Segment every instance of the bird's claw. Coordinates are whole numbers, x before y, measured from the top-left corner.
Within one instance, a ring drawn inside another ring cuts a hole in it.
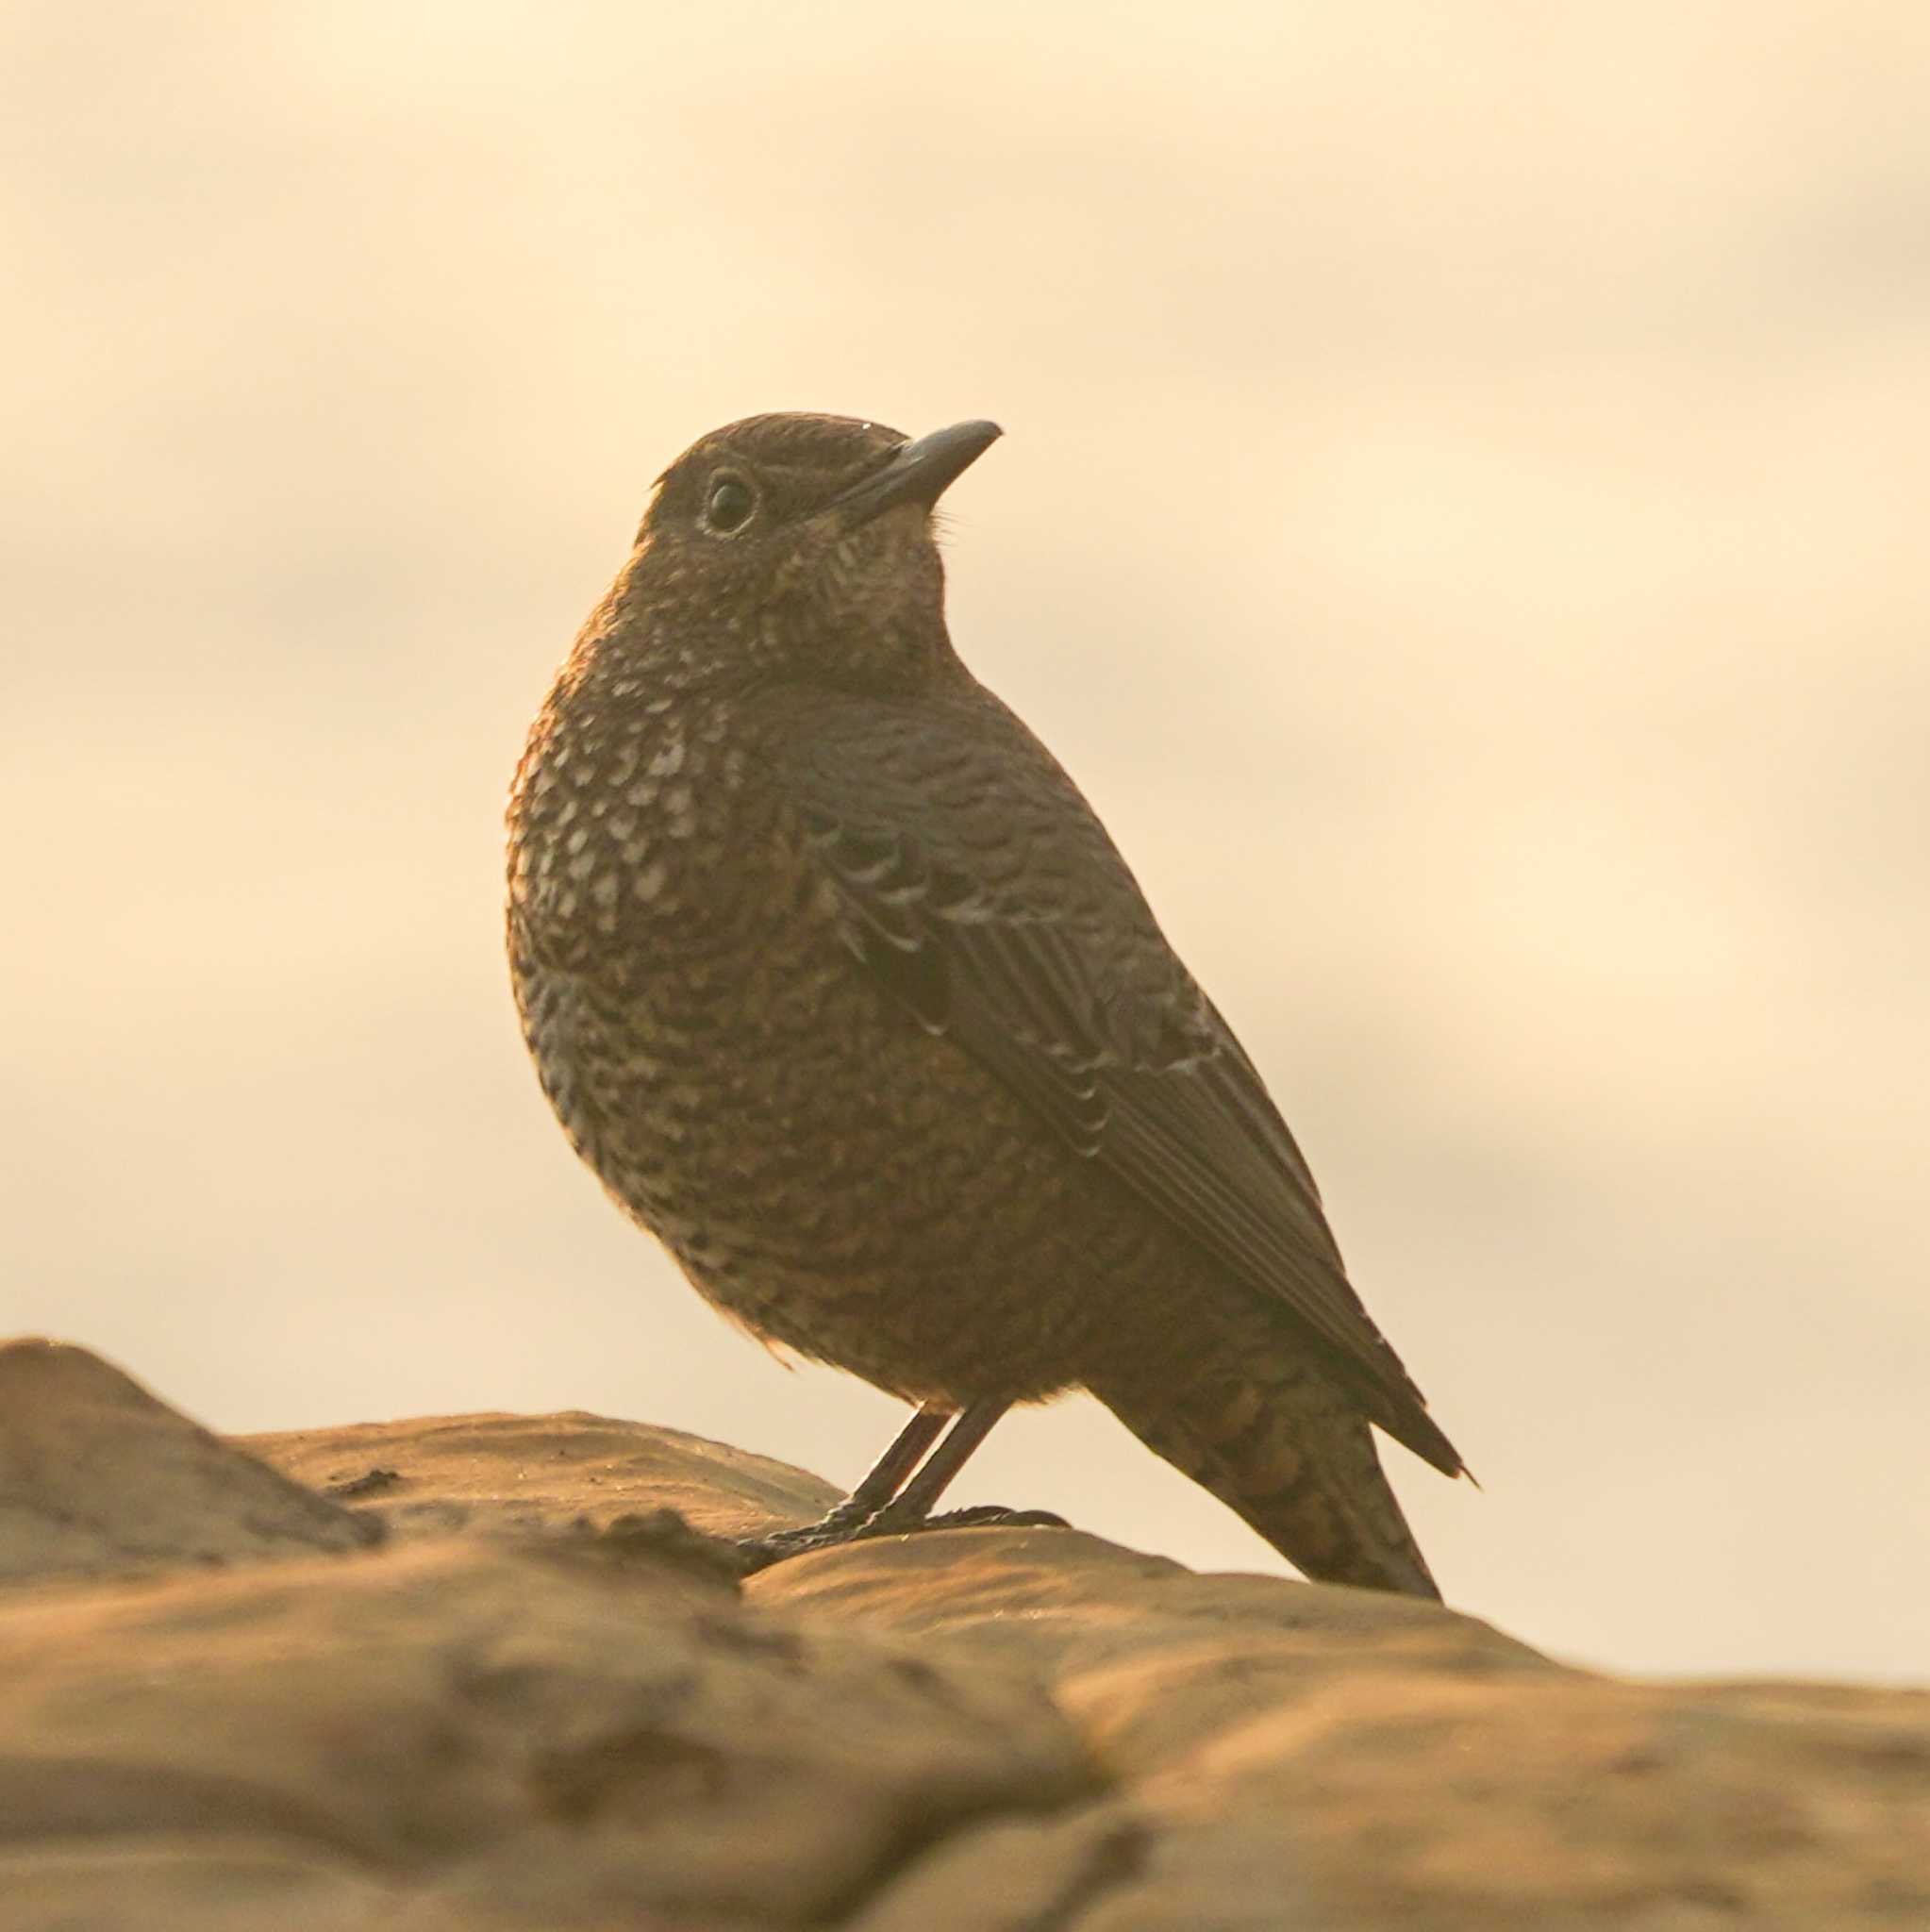
[[[900,1523],[891,1520],[891,1506],[888,1506],[863,1526],[861,1534],[866,1537],[936,1530],[985,1527],[1070,1527],[1065,1519],[1048,1510],[1021,1510],[988,1505],[962,1508],[919,1520]]]
[[[835,1509],[817,1523],[739,1541],[737,1546],[746,1575],[798,1556],[855,1541],[936,1530],[987,1527],[1068,1527],[1064,1518],[1045,1510],[1014,1510],[999,1506],[978,1506],[921,1518],[894,1517],[891,1504],[865,1518]]]

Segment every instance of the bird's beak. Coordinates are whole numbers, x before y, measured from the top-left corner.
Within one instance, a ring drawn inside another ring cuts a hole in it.
[[[902,444],[884,465],[838,497],[832,507],[845,530],[856,529],[896,506],[909,502],[930,508],[949,485],[1002,435],[999,425],[990,421],[976,420],[957,424]]]

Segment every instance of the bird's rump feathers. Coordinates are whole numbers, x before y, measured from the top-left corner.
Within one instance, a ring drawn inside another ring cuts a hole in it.
[[[1366,1412],[1397,1440],[1450,1476],[1464,1465],[1348,1282],[1306,1165],[1246,1053],[1168,945],[1126,865],[1076,788],[1023,724],[979,686],[963,681],[952,694],[915,705],[836,691],[785,691],[776,774],[839,901],[842,940],[889,994],[931,1032],[952,1039],[1047,1119],[1079,1155],[1101,1164],[1252,1291],[1281,1307],[1356,1391]]]

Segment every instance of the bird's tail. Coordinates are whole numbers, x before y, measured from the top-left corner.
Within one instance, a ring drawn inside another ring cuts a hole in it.
[[[1220,1498],[1309,1578],[1439,1599],[1440,1593],[1382,1470],[1369,1424],[1340,1385],[1281,1350],[1240,1355],[1230,1349],[1216,1362],[1169,1366],[1170,1380],[1092,1388],[1141,1441]]]

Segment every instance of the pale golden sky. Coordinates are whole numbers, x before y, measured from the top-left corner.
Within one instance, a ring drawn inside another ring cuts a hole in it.
[[[336,5],[11,7],[0,35],[0,259],[6,259],[0,799],[12,859],[0,1141],[0,1330],[44,1329],[95,1346],[215,1426],[241,1430],[442,1410],[579,1407],[690,1427],[853,1480],[895,1425],[891,1404],[831,1371],[787,1372],[714,1319],[576,1167],[522,1058],[500,960],[500,797],[547,675],[624,550],[653,475],[700,431],[756,409],[822,408],[920,429],[986,414],[1008,433],[951,498],[954,636],[1081,778],[1187,958],[1247,1041],[1309,1154],[1361,1289],[1486,1485],[1480,1495],[1386,1452],[1449,1598],[1557,1653],[1630,1668],[1927,1676],[1930,950],[1930,10],[1914,4],[1076,6]],[[1250,1532],[1083,1401],[1003,1424],[960,1495],[1057,1507],[1087,1527],[1207,1567],[1279,1568]]]

